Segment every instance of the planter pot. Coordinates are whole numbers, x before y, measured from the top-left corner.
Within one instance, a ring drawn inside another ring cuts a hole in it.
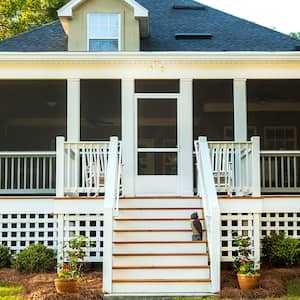
[[[253,289],[257,288],[259,283],[260,274],[239,274],[238,272],[237,277],[240,289],[246,290]]]
[[[78,293],[77,280],[67,279],[60,279],[56,278],[54,282],[55,282],[56,291],[59,293]]]

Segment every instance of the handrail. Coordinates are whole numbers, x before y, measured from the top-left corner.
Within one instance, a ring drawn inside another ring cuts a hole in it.
[[[119,143],[117,137],[111,137],[109,147],[108,164],[107,164],[105,189],[104,204],[104,244],[103,267],[103,289],[104,293],[111,293],[112,289],[112,256],[113,234],[113,223],[114,217],[118,214],[119,202],[119,193],[121,173],[121,143]]]
[[[194,143],[195,147],[198,176],[198,195],[202,197],[207,236],[209,252],[210,254],[211,276],[211,292],[216,293],[220,291],[220,267],[221,257],[220,253],[221,249],[220,238],[220,211],[214,179],[208,145],[206,137],[199,137]]]

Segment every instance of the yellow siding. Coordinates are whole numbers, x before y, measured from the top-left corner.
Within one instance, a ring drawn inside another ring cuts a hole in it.
[[[121,0],[91,0],[85,2],[74,10],[72,19],[69,19],[68,30],[69,30],[68,39],[68,51],[87,51],[87,15],[90,13],[118,13],[121,17],[121,51],[139,51],[140,45],[139,22],[135,18],[133,8]]]

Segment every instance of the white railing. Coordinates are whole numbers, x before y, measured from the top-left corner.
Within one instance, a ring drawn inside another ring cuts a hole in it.
[[[55,152],[46,152],[42,151],[36,152],[0,152],[0,194],[50,194],[55,193],[55,172],[56,164],[55,162],[56,156]]]
[[[104,194],[105,180],[105,176],[107,168],[108,160],[109,142],[65,142],[63,137],[57,137],[57,196],[63,196],[66,194],[75,194],[84,193],[88,195],[95,195]]]
[[[300,192],[300,151],[260,151],[261,161],[261,187],[263,192],[272,192],[281,193],[296,192]]]
[[[109,155],[107,171],[106,176],[105,193],[104,204],[104,235],[103,278],[103,289],[104,293],[111,293],[112,289],[112,262],[113,246],[113,223],[114,217],[118,215],[119,201],[119,194],[121,182],[120,183],[121,175],[121,143],[119,143],[117,137],[112,137],[110,141],[109,148]]]
[[[254,196],[260,196],[260,182],[259,159],[259,137],[253,137],[250,142],[209,142],[210,157],[212,165],[212,170],[216,188],[218,193],[225,193],[238,195],[251,194]]]
[[[220,238],[221,240],[220,231],[220,211],[215,183],[214,181],[213,172],[208,145],[206,137],[199,137],[199,139],[194,142],[195,146],[197,172],[198,188],[198,195],[202,197],[202,203],[204,211],[205,224],[207,236],[210,258],[211,276],[212,288],[211,292],[216,293],[220,291],[220,278],[221,247]]]

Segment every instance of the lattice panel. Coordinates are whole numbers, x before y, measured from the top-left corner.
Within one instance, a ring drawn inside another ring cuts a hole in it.
[[[250,236],[253,240],[253,214],[243,213],[221,213],[221,249],[222,261],[226,262],[227,261],[232,261],[232,255],[236,248],[233,244],[234,237],[239,236]]]
[[[7,246],[11,249],[12,253],[16,253],[25,248],[31,244],[36,243],[42,243],[46,246],[55,250],[57,249],[57,219],[55,215],[45,214],[0,214],[0,244],[3,244]]]
[[[261,238],[271,234],[272,231],[277,233],[281,232],[285,232],[286,236],[294,238],[300,238],[300,212],[296,212],[294,213],[262,213],[260,219],[260,232]]]
[[[68,241],[74,237],[74,236],[81,235],[88,237],[89,241],[93,243],[93,246],[85,249],[86,253],[85,262],[101,262],[103,259],[103,214],[90,214],[88,215],[70,214],[64,216],[64,242]]]

